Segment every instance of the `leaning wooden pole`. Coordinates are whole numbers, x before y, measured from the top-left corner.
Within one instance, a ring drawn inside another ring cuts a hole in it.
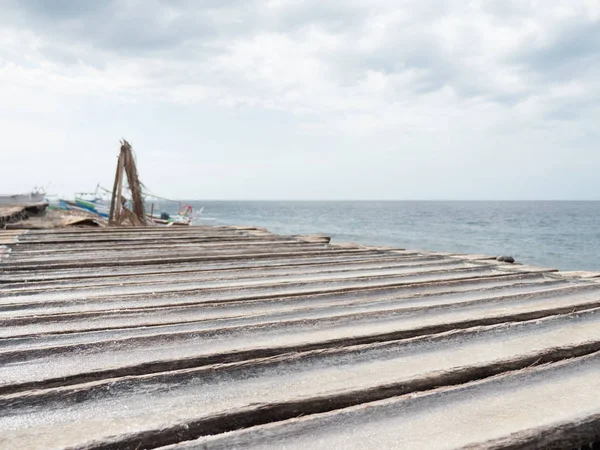
[[[123,166],[122,156],[120,153],[118,160],[112,194],[109,215],[109,224],[114,224],[119,216],[120,214],[121,201],[120,200],[121,190],[119,186],[119,183],[122,178]]]
[[[134,156],[132,150],[131,145],[125,140],[122,141],[121,151],[124,156],[124,167],[132,197],[132,207],[134,215],[141,225],[146,225],[146,219],[145,208],[142,193],[142,189],[138,174]]]
[[[135,160],[131,146],[126,140],[123,139],[120,151],[112,194],[109,216],[109,224],[117,225],[122,223],[125,216],[128,216],[130,221],[134,225],[147,225],[144,204],[142,194],[142,185],[139,179]],[[132,212],[127,210],[123,202],[122,190],[123,188],[123,171],[127,177],[127,181],[132,195]]]

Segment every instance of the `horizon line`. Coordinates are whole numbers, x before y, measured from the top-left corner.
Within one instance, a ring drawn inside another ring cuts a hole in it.
[[[259,199],[199,199],[187,198],[179,201],[199,201],[222,202],[600,202],[600,199]]]

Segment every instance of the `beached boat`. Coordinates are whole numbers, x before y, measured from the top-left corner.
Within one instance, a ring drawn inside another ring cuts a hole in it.
[[[39,190],[35,190],[29,193],[18,194],[8,195],[0,195],[0,204],[7,205],[18,205],[37,204],[44,203],[45,192]]]
[[[146,212],[146,216],[152,224],[168,226],[177,225],[183,225],[187,226],[191,225],[194,220],[198,219],[203,209],[202,208],[194,213],[193,206],[151,195],[147,197],[158,199],[162,204],[159,203],[159,207],[166,207],[166,211],[161,209],[159,213],[155,213],[154,203],[151,203],[150,211]],[[108,195],[112,196],[112,192],[98,184],[95,191],[91,193],[76,193],[74,200],[59,199],[58,204],[58,209],[77,211],[95,214],[103,218],[109,218],[110,214],[110,200],[104,197]],[[178,204],[177,213],[173,213],[174,205],[167,206],[168,203],[174,204]],[[126,207],[132,209],[131,200],[126,200]]]
[[[109,208],[107,200],[102,197],[100,192],[101,186],[98,184],[94,193],[76,193],[74,200],[58,199],[58,203],[57,205],[58,209],[77,211],[91,213],[103,218],[109,218]]]
[[[63,210],[72,211],[76,211],[89,213],[90,211],[87,209],[80,206],[75,202],[67,200],[61,199],[59,199],[59,209]]]
[[[191,225],[193,220],[197,218],[202,213],[203,207],[198,212],[194,213],[192,205],[182,205],[176,215],[172,215],[166,212],[164,212],[159,215],[152,212],[147,213],[147,217],[154,223],[160,225]]]
[[[109,206],[100,198],[96,198],[89,200],[79,197],[75,197],[75,202],[78,206],[98,215],[102,217],[109,218]]]
[[[191,225],[192,218],[190,217],[182,216],[178,214],[176,215],[171,215],[167,213],[161,213],[160,215],[147,213],[147,217],[155,224],[162,225]]]

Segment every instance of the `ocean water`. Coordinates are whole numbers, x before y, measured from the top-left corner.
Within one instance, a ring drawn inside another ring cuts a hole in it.
[[[196,201],[190,203],[197,209],[204,207],[199,224],[254,225],[264,227],[275,233],[290,234],[329,234],[335,242],[352,242],[422,250],[513,256],[518,262],[564,270],[600,270],[600,202],[549,202],[545,201],[513,202],[358,201],[306,202],[221,201]]]

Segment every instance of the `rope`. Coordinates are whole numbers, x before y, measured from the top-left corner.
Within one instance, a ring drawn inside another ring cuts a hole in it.
[[[145,188],[143,193],[147,196],[161,200],[162,200],[175,203],[183,203],[180,201],[174,200],[166,198],[153,194],[149,189]],[[112,191],[105,188],[99,185],[99,189],[109,194],[112,194]]]

